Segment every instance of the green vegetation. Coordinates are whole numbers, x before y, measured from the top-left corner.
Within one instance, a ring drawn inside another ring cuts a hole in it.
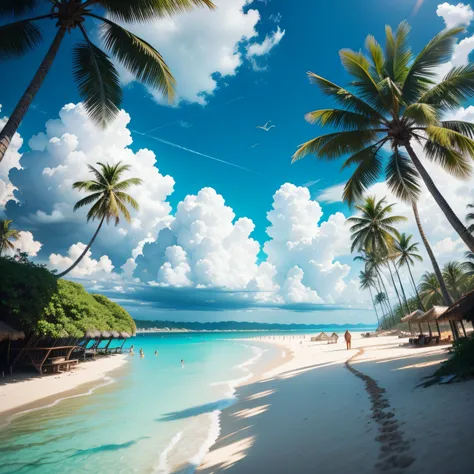
[[[45,267],[29,262],[23,254],[19,259],[0,257],[0,313],[4,321],[16,328],[50,337],[82,337],[87,329],[126,331],[133,334],[135,328],[135,323],[129,314],[117,304],[102,295],[93,295],[88,293],[81,284],[59,279]]]
[[[361,199],[368,187],[378,181],[382,173],[390,190],[399,198],[411,204],[418,200],[423,182],[452,226],[471,252],[474,252],[474,237],[454,212],[441,194],[413,148],[414,142],[421,146],[426,157],[457,178],[469,178],[474,156],[474,124],[456,120],[443,121],[443,115],[474,95],[474,64],[452,68],[440,82],[436,85],[434,69],[450,60],[458,35],[465,30],[461,27],[446,29],[438,34],[415,56],[408,42],[410,27],[403,21],[395,32],[386,26],[386,46],[385,51],[371,34],[366,39],[366,53],[345,49],[340,51],[342,65],[353,80],[354,93],[312,72],[308,73],[310,81],[318,86],[323,94],[332,98],[342,108],[317,110],[305,115],[308,122],[338,130],[312,139],[301,145],[292,158],[294,162],[311,153],[319,159],[332,160],[346,156],[342,169],[355,166],[355,170],[345,186],[343,197],[346,202],[351,204]],[[389,144],[392,152],[386,164],[381,150]]]
[[[113,21],[117,20],[131,23],[142,22],[192,9],[197,6],[215,7],[210,0],[142,0],[133,2],[120,0],[65,0],[48,2],[52,8],[46,10],[46,14],[34,17],[28,17],[38,8],[38,2],[30,0],[2,0],[0,7],[0,19],[15,17],[15,22],[0,26],[0,60],[20,57],[28,53],[41,43],[43,39],[41,31],[36,22],[48,19],[56,29],[56,35],[38,70],[0,134],[0,163],[14,135],[41,86],[53,63],[67,33],[82,37],[82,42],[75,46],[72,54],[74,79],[78,86],[80,96],[89,114],[94,121],[104,126],[114,118],[118,112],[122,101],[122,89],[117,71],[110,57],[100,48],[95,45],[87,31],[98,19],[102,43],[107,51],[139,81],[158,90],[167,98],[172,99],[174,95],[175,81],[162,56],[148,43]]]
[[[74,182],[73,188],[90,192],[90,194],[76,203],[74,207],[74,211],[87,205],[94,203],[87,215],[87,221],[98,219],[100,220],[98,227],[91,240],[79,257],[72,265],[57,277],[62,277],[74,269],[87,253],[92,245],[105,221],[108,223],[113,219],[116,226],[120,221],[120,215],[123,215],[127,222],[131,222],[131,217],[126,205],[128,204],[135,210],[139,210],[139,205],[135,199],[125,192],[130,186],[142,184],[142,180],[138,178],[129,178],[119,182],[122,174],[130,169],[130,165],[121,165],[121,161],[113,166],[108,164],[98,163],[101,171],[88,164],[89,169],[97,180]]]
[[[15,248],[12,242],[19,238],[19,232],[15,229],[11,229],[10,224],[14,221],[10,220],[0,220],[0,255],[7,250],[14,250]]]
[[[434,376],[437,377],[447,376],[455,373],[460,378],[474,377],[474,338],[463,338],[456,341],[454,341],[451,351],[452,355],[447,361],[443,362],[440,368],[435,372]]]

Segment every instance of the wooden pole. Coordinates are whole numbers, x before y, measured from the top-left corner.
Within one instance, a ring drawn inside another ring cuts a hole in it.
[[[467,337],[466,331],[462,320],[460,320],[460,323],[463,331],[464,337]]]

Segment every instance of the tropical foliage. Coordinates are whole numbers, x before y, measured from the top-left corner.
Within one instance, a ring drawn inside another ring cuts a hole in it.
[[[131,222],[131,217],[126,205],[128,204],[135,210],[139,210],[139,204],[134,198],[125,192],[132,186],[141,184],[142,180],[138,178],[130,178],[120,181],[121,176],[130,169],[130,165],[122,165],[120,162],[114,165],[98,163],[100,171],[88,164],[89,169],[94,176],[96,180],[74,182],[73,188],[89,192],[90,194],[76,203],[74,207],[75,211],[87,205],[94,203],[88,212],[87,217],[88,222],[96,219],[100,221],[97,229],[89,243],[75,262],[67,269],[57,276],[62,277],[68,273],[76,267],[89,250],[97,236],[104,222],[109,223],[112,219],[118,226],[121,214],[127,222]]]
[[[43,266],[32,263],[28,261],[24,253],[14,258],[4,257],[0,258],[0,312],[3,320],[17,329],[21,329],[27,332],[34,332],[44,336],[59,338],[69,336],[81,338],[88,329],[126,331],[131,333],[135,331],[135,325],[131,317],[125,310],[102,295],[92,295],[87,292],[82,285],[64,280],[60,280]]]
[[[19,238],[19,232],[15,229],[10,228],[10,226],[13,221],[11,220],[0,220],[0,256],[8,250],[15,250],[15,246],[14,246],[13,242]]]
[[[368,35],[365,44],[366,52],[345,49],[340,51],[341,62],[346,71],[353,79],[350,91],[312,72],[308,73],[310,82],[318,86],[321,92],[335,101],[341,108],[317,110],[306,114],[306,121],[337,130],[312,139],[300,146],[293,157],[293,162],[311,154],[326,161],[346,157],[341,169],[356,167],[344,188],[343,199],[351,205],[360,200],[369,186],[378,181],[383,173],[390,189],[397,197],[411,203],[418,199],[422,180],[451,224],[470,250],[474,252],[474,236],[469,233],[441,194],[413,148],[414,144],[420,145],[427,159],[435,163],[457,178],[469,178],[472,166],[471,162],[474,157],[474,124],[457,120],[443,120],[444,113],[460,106],[463,101],[474,95],[474,64],[452,68],[440,82],[436,83],[435,68],[449,61],[458,35],[465,30],[461,27],[446,29],[435,36],[418,54],[414,54],[408,42],[410,27],[403,21],[395,32],[387,26],[385,51],[372,35]],[[384,150],[388,145],[392,151],[384,166]]]
[[[159,91],[171,101],[174,95],[175,81],[164,59],[154,47],[125,28],[120,24],[143,22],[203,6],[215,8],[211,0],[144,0],[134,1],[108,0],[68,0],[41,2],[37,0],[2,0],[0,7],[0,19],[14,17],[14,22],[0,26],[0,61],[20,57],[34,50],[44,39],[38,23],[43,20],[53,20],[56,30],[55,38],[33,79],[0,134],[0,161],[51,67],[59,49],[66,35],[78,31],[81,42],[75,45],[72,53],[73,65],[73,76],[84,104],[92,119],[103,127],[118,114],[122,99],[122,89],[118,72],[109,54],[139,81]],[[96,45],[88,32],[89,26],[98,20],[102,49]]]

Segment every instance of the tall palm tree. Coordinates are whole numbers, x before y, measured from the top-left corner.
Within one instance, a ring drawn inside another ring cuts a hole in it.
[[[306,115],[306,121],[323,126],[329,126],[339,130],[310,140],[300,146],[293,157],[293,162],[311,153],[320,159],[333,160],[349,154],[341,169],[356,165],[355,170],[345,186],[343,197],[350,204],[360,199],[368,187],[377,181],[384,170],[388,186],[396,196],[409,202],[417,200],[420,192],[420,177],[451,224],[470,250],[474,252],[474,239],[441,194],[413,148],[414,142],[422,146],[427,159],[440,165],[448,172],[459,178],[468,178],[472,167],[470,161],[474,154],[474,124],[457,120],[442,120],[444,113],[460,106],[462,102],[474,95],[474,64],[454,67],[437,85],[434,80],[436,67],[449,61],[458,35],[465,30],[461,27],[446,29],[435,36],[417,55],[413,54],[408,42],[409,24],[402,22],[395,33],[390,27],[386,27],[386,45],[385,52],[371,34],[366,40],[366,53],[345,49],[340,51],[342,65],[355,80],[351,83],[354,93],[312,72],[308,73],[310,81],[318,86],[323,94],[333,98],[342,108],[317,110]],[[390,145],[392,151],[385,168],[382,152],[383,145]]]
[[[365,271],[361,271],[359,275],[360,284],[360,288],[364,290],[368,289],[370,294],[371,300],[375,311],[378,324],[379,326],[379,318],[376,305],[374,299],[372,292],[372,287],[376,287],[374,271],[367,270]]]
[[[0,163],[13,137],[35,97],[51,67],[65,36],[78,29],[83,41],[75,46],[73,53],[73,73],[79,89],[79,93],[89,114],[94,121],[104,126],[114,118],[119,110],[122,98],[122,91],[117,70],[107,54],[93,43],[87,32],[87,25],[92,26],[95,20],[100,21],[100,33],[105,49],[132,74],[141,82],[157,89],[170,100],[173,98],[175,81],[162,56],[149,44],[112,20],[124,22],[143,22],[154,18],[165,17],[177,12],[189,10],[196,6],[215,7],[210,0],[44,0],[2,0],[0,6],[0,19],[15,17],[15,22],[0,26],[0,60],[20,57],[34,49],[43,40],[42,33],[36,22],[43,20],[55,20],[56,33],[52,43],[37,71],[0,134]]]
[[[424,309],[415,281],[412,274],[411,267],[415,264],[415,260],[422,262],[423,260],[422,256],[418,254],[418,243],[411,243],[412,235],[408,235],[405,233],[401,233],[399,239],[395,243],[395,255],[398,260],[396,264],[399,268],[406,266],[408,269],[412,284],[417,296],[417,298],[422,310]]]
[[[468,225],[468,231],[474,234],[474,211],[473,212],[469,212],[466,216],[466,220]],[[474,204],[470,204],[466,206],[468,209],[472,209],[474,210]]]
[[[434,275],[437,277],[439,287],[442,295],[443,301],[446,306],[450,306],[453,302],[453,300],[448,290],[440,269],[429,242],[427,237],[422,226],[421,221],[419,214],[417,205],[415,201],[412,202],[412,207],[418,229],[426,250],[430,259],[434,271]]]
[[[16,229],[10,228],[10,224],[14,221],[10,220],[0,220],[0,256],[4,251],[9,250],[15,250],[14,244],[11,242],[19,239],[19,233]]]
[[[405,216],[396,216],[390,215],[393,210],[394,204],[387,205],[386,198],[377,201],[375,197],[367,197],[362,204],[354,206],[362,215],[348,218],[347,222],[353,224],[350,229],[352,242],[351,251],[358,250],[376,254],[382,258],[389,271],[395,292],[401,307],[403,307],[401,299],[393,276],[388,257],[393,251],[395,239],[399,237],[398,231],[393,225],[406,221]]]
[[[433,272],[426,272],[422,275],[419,287],[420,293],[423,303],[426,308],[430,308],[436,305],[441,305],[443,302],[443,296],[440,287],[439,281],[436,276]]]
[[[467,276],[465,272],[461,263],[454,261],[445,264],[443,268],[442,274],[447,286],[450,293],[455,300],[460,298],[467,288],[466,289]]]
[[[74,207],[74,211],[87,205],[94,203],[88,212],[87,217],[87,221],[98,219],[100,221],[98,227],[91,240],[79,257],[70,267],[58,275],[58,278],[62,277],[74,269],[87,253],[97,236],[104,222],[115,221],[115,225],[119,224],[121,214],[127,222],[131,222],[131,217],[126,205],[129,204],[133,209],[138,210],[139,206],[136,200],[124,191],[128,190],[132,185],[138,185],[142,183],[142,180],[138,178],[129,178],[119,182],[122,174],[130,169],[130,165],[122,165],[120,162],[114,165],[99,163],[100,171],[88,164],[90,172],[95,176],[95,180],[74,182],[73,188],[90,192],[90,194],[76,203]]]

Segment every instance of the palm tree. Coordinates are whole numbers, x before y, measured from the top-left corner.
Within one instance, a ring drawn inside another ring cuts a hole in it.
[[[424,260],[418,253],[418,243],[411,243],[412,235],[408,235],[402,232],[399,239],[395,243],[395,254],[398,259],[397,263],[396,263],[398,267],[406,266],[408,269],[412,284],[417,296],[418,301],[422,310],[424,309],[420,296],[411,271],[411,266],[414,266],[415,260],[422,261]]]
[[[462,264],[458,262],[453,261],[445,264],[443,268],[442,274],[447,286],[450,293],[455,300],[459,299],[466,290],[467,276],[463,268]]]
[[[347,90],[312,72],[308,73],[310,81],[318,86],[323,94],[333,98],[342,108],[317,110],[306,115],[306,121],[323,126],[330,126],[339,130],[310,140],[300,146],[292,158],[293,162],[311,154],[320,159],[334,160],[350,153],[341,169],[356,165],[355,170],[345,186],[343,196],[345,201],[351,204],[360,199],[368,187],[377,181],[384,170],[388,186],[396,196],[409,202],[417,201],[420,191],[420,177],[451,224],[470,250],[474,252],[474,238],[459,219],[441,194],[412,147],[414,141],[422,146],[427,159],[439,164],[448,172],[459,178],[468,178],[471,171],[470,159],[474,156],[474,124],[456,120],[443,121],[442,116],[445,112],[459,107],[462,102],[474,95],[474,64],[453,68],[437,85],[434,80],[436,67],[447,62],[451,58],[457,35],[465,30],[461,27],[446,29],[435,36],[418,55],[414,55],[408,43],[409,25],[402,21],[395,34],[390,27],[386,28],[386,52],[370,34],[366,40],[367,54],[346,49],[339,52],[345,70],[356,80],[351,83],[355,92]],[[391,145],[391,154],[385,167],[382,152],[383,145]]]
[[[443,297],[438,279],[433,272],[426,272],[422,275],[419,287],[420,293],[423,303],[426,308],[430,308],[436,305],[441,305],[443,302]]]
[[[10,241],[16,241],[19,237],[19,232],[15,229],[10,228],[10,224],[14,221],[10,220],[0,220],[0,256],[4,251],[9,250],[15,250],[14,244]]]
[[[406,217],[390,215],[393,209],[394,204],[387,205],[386,198],[377,201],[375,197],[367,197],[362,204],[354,206],[362,214],[359,216],[354,216],[347,219],[347,222],[354,224],[350,227],[352,243],[351,251],[357,250],[375,254],[383,258],[385,264],[389,270],[393,286],[401,307],[402,303],[391,269],[389,256],[393,251],[395,239],[399,237],[398,231],[393,225],[399,223],[406,221]]]
[[[434,271],[434,275],[437,277],[439,287],[442,295],[443,301],[446,306],[450,306],[453,302],[453,300],[448,290],[440,269],[429,242],[427,237],[422,226],[416,202],[412,201],[412,207],[418,229],[426,250],[430,259]]]
[[[128,223],[132,220],[126,204],[130,204],[133,209],[138,210],[140,205],[128,194],[124,192],[132,186],[141,184],[142,180],[138,178],[129,178],[123,181],[119,181],[122,174],[130,169],[130,165],[121,165],[121,162],[114,165],[99,163],[100,171],[88,164],[89,169],[95,177],[95,180],[75,182],[72,188],[92,192],[90,194],[76,203],[74,207],[74,211],[87,205],[94,203],[87,215],[87,221],[100,219],[98,227],[91,240],[77,260],[66,270],[59,274],[58,278],[62,277],[74,269],[86,254],[92,245],[105,221],[115,220],[115,226],[119,223],[121,214]]]
[[[380,292],[376,294],[375,298],[375,302],[379,304],[381,306],[382,310],[382,315],[383,313],[383,306],[384,304],[387,305],[387,301],[388,299],[386,294],[382,292]],[[394,321],[393,315],[391,316],[391,320],[392,324],[391,327],[395,324]],[[386,317],[383,318],[382,327],[383,325],[383,324],[386,320]]]
[[[84,41],[75,46],[73,53],[73,73],[79,89],[79,93],[89,114],[94,121],[104,126],[115,117],[121,104],[122,92],[118,73],[109,56],[101,49],[94,44],[87,33],[87,22],[100,21],[100,33],[104,46],[114,57],[120,63],[141,82],[160,91],[169,100],[173,99],[175,81],[162,56],[149,44],[115,22],[114,19],[123,22],[141,22],[183,11],[189,10],[195,6],[206,6],[212,9],[214,6],[211,0],[137,0],[133,1],[111,0],[51,0],[47,1],[29,0],[2,0],[0,7],[0,19],[15,16],[15,22],[0,26],[0,60],[20,57],[34,49],[43,39],[41,31],[36,22],[42,20],[55,20],[56,34],[52,43],[37,71],[0,134],[0,163],[13,137],[35,97],[51,67],[66,34],[78,29]],[[34,13],[42,13],[32,17],[27,16]]]
[[[474,253],[472,252],[466,252],[465,257],[468,260],[462,264],[463,268],[466,273],[466,275],[473,276],[474,276]]]
[[[359,275],[360,284],[360,288],[364,290],[368,289],[370,294],[371,300],[375,311],[378,324],[379,326],[379,318],[376,305],[374,299],[372,292],[372,287],[376,288],[375,277],[374,272],[369,270],[361,271]]]

